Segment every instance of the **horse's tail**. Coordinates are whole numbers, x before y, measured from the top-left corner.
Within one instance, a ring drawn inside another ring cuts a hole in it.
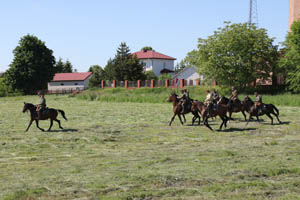
[[[67,119],[65,115],[65,112],[62,110],[58,110],[60,109],[56,110],[61,113],[62,116],[66,121]]]
[[[272,104],[271,103],[272,108],[276,111],[277,115],[279,115],[279,110]]]

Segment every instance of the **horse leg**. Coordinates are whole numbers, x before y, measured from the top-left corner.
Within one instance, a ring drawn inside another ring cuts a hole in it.
[[[229,115],[229,119],[234,121],[234,118],[232,118],[232,112],[230,110]]]
[[[244,111],[242,111],[242,113],[246,122],[247,119],[246,118],[246,115]]]
[[[44,129],[39,127],[39,122],[38,121],[40,120],[35,120],[36,124],[36,126],[42,131],[46,131]]]
[[[252,118],[252,115],[253,114],[249,113],[249,118],[246,124],[246,127]]]
[[[204,125],[210,129],[212,132],[213,130],[208,123],[208,117],[204,117],[206,118],[202,121],[204,121]]]
[[[270,113],[265,114],[271,119],[271,125],[273,125],[273,119],[271,115],[270,114]]]
[[[282,122],[280,120],[278,115],[274,112],[271,113],[274,115],[275,115],[280,125]]]
[[[52,127],[53,123],[53,121],[54,120],[50,119],[50,126],[48,130],[46,131],[50,131]]]
[[[182,114],[184,119],[184,123],[186,123],[186,119],[184,114]],[[179,115],[178,114],[178,116],[179,116]]]
[[[181,115],[179,113],[178,116],[182,125],[184,124],[182,121]],[[183,116],[185,120],[184,113],[183,115]]]
[[[220,117],[222,121],[221,126],[220,124],[219,130],[223,130],[222,129],[225,119],[224,121],[224,117],[220,116]]]
[[[26,133],[28,131],[33,121],[32,119],[31,119],[27,128],[25,131]]]
[[[169,121],[169,126],[171,126],[171,125],[174,120],[176,118],[174,117],[178,114],[174,113],[173,118],[172,116],[170,123]]]
[[[224,119],[225,117],[225,125],[224,123],[226,129],[227,127],[228,118],[225,114]]]
[[[59,124],[59,128],[62,129],[64,128],[61,126],[60,120],[56,119],[53,119]]]

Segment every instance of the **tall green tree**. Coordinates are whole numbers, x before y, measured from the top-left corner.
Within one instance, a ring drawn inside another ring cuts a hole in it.
[[[255,82],[257,78],[266,78],[270,76],[270,73],[276,69],[278,58],[277,46],[273,45],[274,39],[268,37],[266,30],[261,28],[259,29],[254,25],[250,25],[246,23],[242,24],[232,24],[229,22],[225,22],[225,27],[219,29],[206,39],[198,39],[198,49],[189,53],[186,59],[188,63],[198,68],[200,74],[204,75],[206,79],[215,79],[219,84],[227,86],[234,85],[240,87],[244,87],[254,81]]]
[[[5,76],[5,80],[13,89],[21,91],[27,94],[31,93],[37,90],[46,89],[47,87],[47,83],[53,78],[55,71],[55,59],[53,55],[53,51],[47,47],[43,41],[39,40],[36,36],[30,35],[26,35],[20,39],[19,44],[13,51],[14,58],[7,71]]]
[[[105,68],[105,72],[106,72],[108,78],[112,80],[112,79],[117,80],[128,80],[132,81],[135,80],[144,79],[145,77],[144,72],[143,74],[144,69],[143,65],[136,56],[133,56],[130,52],[130,50],[126,43],[121,43],[120,47],[117,49],[117,53],[114,58],[109,60]]]
[[[63,73],[64,71],[64,64],[62,60],[62,58],[58,58],[60,59],[56,62],[55,67],[55,72],[58,73]]]
[[[99,87],[99,86],[101,82],[101,80],[106,80],[106,78],[105,71],[98,65],[94,65],[89,68],[89,72],[92,72],[93,74],[89,81],[89,87]]]
[[[67,60],[64,64],[63,69],[63,73],[72,73],[73,71],[73,66],[69,60]]]
[[[300,20],[296,20],[292,25],[291,28],[291,32],[289,32],[284,43],[283,44],[285,48],[282,50],[281,57],[279,64],[282,74],[286,75],[286,84],[288,85],[288,89],[294,92],[300,93]]]

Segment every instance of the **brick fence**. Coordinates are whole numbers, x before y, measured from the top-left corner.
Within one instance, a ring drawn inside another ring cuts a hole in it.
[[[100,87],[103,88],[115,88],[119,87],[126,88],[138,88],[147,87],[151,88],[168,87],[178,87],[182,88],[186,86],[196,86],[200,85],[200,81],[198,80],[187,80],[181,79],[176,82],[174,81],[176,80],[149,80],[141,81],[143,80],[131,81],[126,80],[124,81],[115,81],[117,80],[108,81],[102,80],[100,84]],[[216,82],[214,80],[211,85],[216,86]]]

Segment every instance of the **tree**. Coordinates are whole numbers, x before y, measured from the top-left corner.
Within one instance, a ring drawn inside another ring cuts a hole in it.
[[[141,51],[150,51],[150,50],[154,51],[152,47],[150,46],[146,46],[142,48]]]
[[[158,79],[158,78],[152,70],[148,70],[150,71],[146,71],[145,74],[145,80],[153,80],[151,79],[156,80]]]
[[[13,51],[14,58],[7,71],[5,76],[5,80],[14,90],[18,90],[27,94],[40,90],[47,88],[47,83],[52,80],[55,72],[55,59],[53,55],[53,51],[46,47],[45,43],[36,37],[32,35],[26,35],[20,39],[19,44]]]
[[[89,81],[89,84],[88,82],[89,87],[98,87],[100,85],[101,81],[102,80],[106,80],[105,75],[105,71],[98,65],[94,65],[89,68],[89,72],[92,72],[93,74]]]
[[[130,50],[126,43],[121,43],[120,47],[117,49],[117,53],[114,58],[109,60],[104,70],[106,71],[107,77],[108,78],[112,80],[128,80],[132,81],[135,80],[144,79],[144,72],[143,74],[144,69],[143,65],[136,56],[133,56],[130,52]]]
[[[216,80],[219,84],[227,86],[233,85],[240,87],[245,87],[251,83],[256,81],[257,78],[266,78],[270,76],[270,72],[274,71],[275,67],[277,66],[278,56],[277,46],[273,45],[274,38],[269,38],[265,29],[258,29],[254,24],[250,25],[246,23],[242,24],[232,24],[229,22],[225,22],[225,28],[220,28],[211,36],[206,39],[199,39],[198,44],[198,49],[189,53],[186,59],[188,63],[198,68],[199,73],[204,75],[207,80]]]
[[[281,58],[279,62],[280,69],[282,73],[286,75],[286,84],[288,85],[288,89],[294,92],[300,93],[300,20],[296,20],[292,25],[291,28],[291,32],[289,32],[285,41],[283,44],[285,48],[281,51]]]
[[[63,73],[64,71],[64,64],[62,60],[62,58],[58,58],[60,59],[56,62],[55,67],[55,72],[58,73]]]

